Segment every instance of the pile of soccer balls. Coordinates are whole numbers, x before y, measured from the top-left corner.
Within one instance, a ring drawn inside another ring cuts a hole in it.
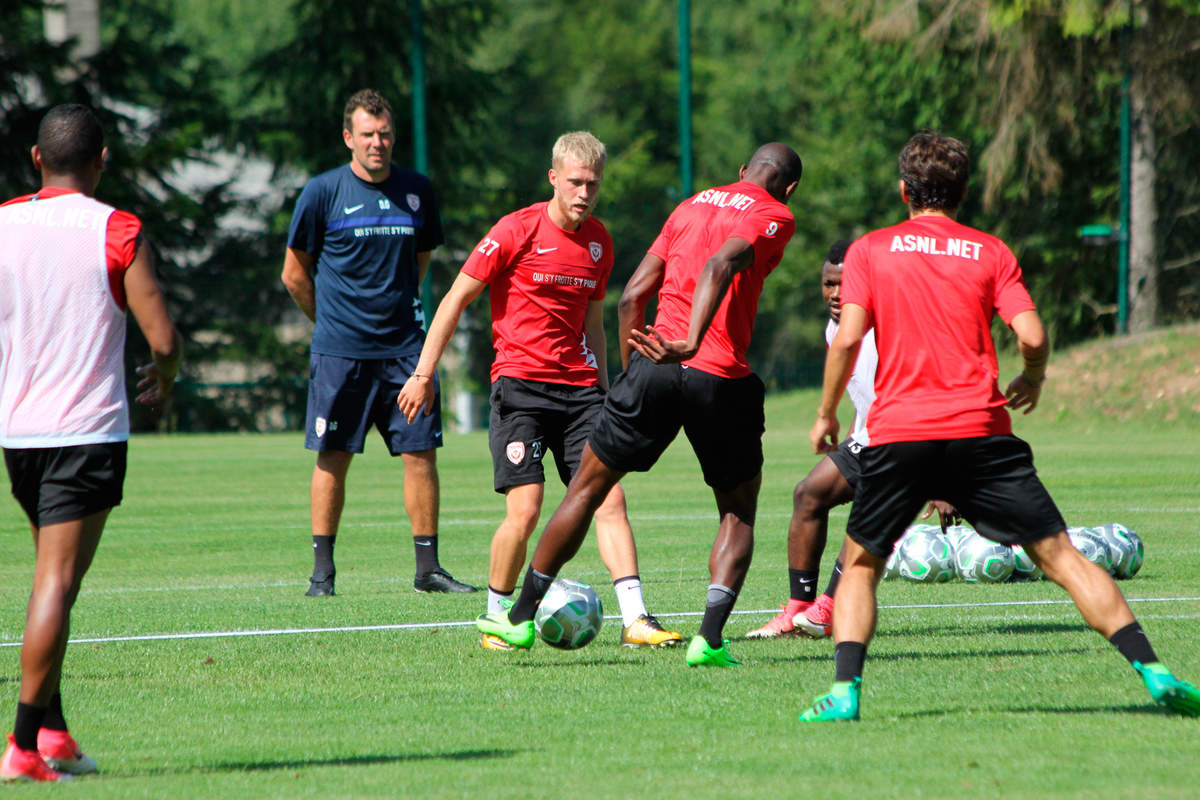
[[[887,562],[884,579],[902,577],[915,582],[940,583],[956,578],[975,583],[997,583],[1012,580],[1038,580],[1045,577],[1022,547],[1001,545],[982,536],[968,526],[951,526],[944,535],[938,525],[913,525],[906,530]],[[1133,578],[1144,562],[1144,548],[1141,538],[1131,530],[1118,523],[1110,523],[1091,528],[1068,527],[1068,534],[1073,545],[1091,561],[1119,579]]]

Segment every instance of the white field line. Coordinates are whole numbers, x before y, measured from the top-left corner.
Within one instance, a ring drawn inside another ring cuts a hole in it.
[[[95,644],[129,642],[229,638],[336,633],[466,627],[474,626],[474,620],[329,627],[174,633],[70,639],[71,644]],[[880,610],[941,609],[973,609],[1009,607],[1056,606],[1071,605],[1071,600],[1037,600],[1033,601],[1005,601],[981,603],[961,603],[881,605]],[[1127,598],[1129,603],[1197,602],[1200,597],[1161,597],[1157,598]],[[735,615],[773,615],[778,612],[774,609],[733,611]],[[702,616],[702,612],[657,613],[657,616],[667,618]],[[0,642],[0,648],[20,647],[21,642]],[[1194,615],[1171,615],[1158,618],[1199,618],[1200,613]],[[619,615],[607,615],[605,619],[619,619]]]

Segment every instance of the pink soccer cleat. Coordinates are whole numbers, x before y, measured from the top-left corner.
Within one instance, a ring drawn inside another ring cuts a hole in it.
[[[793,623],[797,632],[812,638],[824,638],[830,635],[832,620],[833,598],[827,594],[823,594],[803,612],[795,615]]]
[[[750,631],[746,634],[746,638],[772,638],[794,634],[796,632],[793,620],[796,616],[801,614],[813,604],[800,601],[789,599],[788,603],[781,607],[781,613],[761,627]]]
[[[95,760],[83,753],[69,732],[44,728],[40,728],[38,735],[38,752],[47,765],[59,772],[77,775],[94,773],[99,771]]]
[[[14,736],[10,733],[8,737],[8,745],[0,759],[0,781],[45,782],[70,780],[72,776],[55,770],[48,766],[37,751],[20,749],[16,744]]]

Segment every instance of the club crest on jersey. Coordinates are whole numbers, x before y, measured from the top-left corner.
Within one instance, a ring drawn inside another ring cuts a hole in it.
[[[323,437],[327,428],[327,420],[323,417],[317,417],[314,426],[314,432],[318,438]]]
[[[417,194],[411,193],[406,194],[406,200],[411,210],[415,212],[415,211],[419,210],[420,204],[420,198]]]
[[[525,452],[524,442],[515,441],[507,444],[506,451],[506,455],[508,459],[512,464],[517,465],[521,464],[524,460]]]
[[[385,198],[380,198],[378,201],[379,208],[382,210],[387,210],[391,208],[391,204],[389,199]]]
[[[594,262],[598,262],[601,258],[603,252],[601,244],[596,242],[589,242],[589,252]]]

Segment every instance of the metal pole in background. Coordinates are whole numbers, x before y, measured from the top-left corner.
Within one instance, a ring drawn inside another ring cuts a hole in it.
[[[1128,333],[1129,264],[1130,244],[1131,168],[1131,117],[1130,94],[1131,71],[1129,61],[1129,45],[1130,29],[1128,24],[1122,28],[1121,36],[1123,71],[1121,87],[1120,134],[1120,221],[1118,231],[1118,282],[1117,293],[1118,307],[1117,330],[1120,335]]]
[[[693,193],[691,85],[690,4],[690,0],[679,0],[678,7],[679,53],[679,116],[681,199],[690,197]]]
[[[410,52],[412,91],[412,107],[413,167],[420,173],[427,174],[428,164],[427,128],[423,28],[422,0],[410,0]],[[421,286],[421,296],[426,328],[432,318],[434,309],[431,276],[428,270]]]

